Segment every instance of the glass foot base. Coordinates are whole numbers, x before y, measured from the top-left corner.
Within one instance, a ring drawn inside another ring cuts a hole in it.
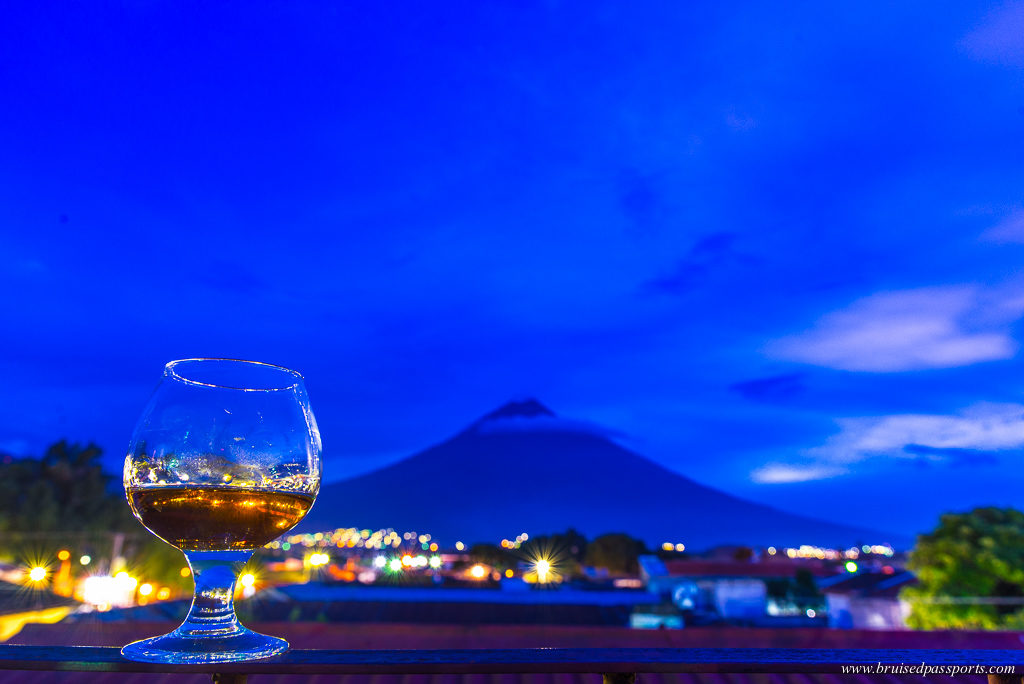
[[[257,633],[240,626],[238,630],[225,635],[211,636],[187,636],[175,632],[130,643],[121,649],[121,654],[129,660],[155,663],[200,664],[245,661],[271,657],[287,651],[289,646],[286,640]]]

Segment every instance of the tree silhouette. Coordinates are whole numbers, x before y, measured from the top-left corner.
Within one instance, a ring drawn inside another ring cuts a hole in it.
[[[185,590],[192,580],[182,577],[180,571],[186,562],[179,551],[159,540],[141,526],[131,513],[119,479],[103,470],[100,460],[103,451],[94,444],[83,446],[62,440],[50,446],[41,458],[0,457],[0,532],[4,532],[0,554],[15,557],[27,547],[52,553],[62,545],[106,559],[112,552],[114,536],[122,532],[120,554],[128,559],[129,565],[148,579]]]
[[[599,536],[587,545],[584,563],[591,566],[606,568],[610,573],[631,574],[638,572],[638,556],[646,552],[646,546],[643,542],[623,533],[612,533]]]
[[[913,606],[907,623],[915,629],[1024,629],[1024,606],[1017,600],[1024,596],[1024,513],[1013,508],[977,508],[969,513],[943,515],[937,530],[919,537],[907,566],[918,575],[919,585],[904,590],[900,595]]]
[[[103,471],[100,461],[101,449],[92,443],[85,447],[62,440],[50,446],[41,459],[6,457],[0,465],[0,530],[19,532],[50,532],[117,531],[136,530],[130,511],[114,478]]]

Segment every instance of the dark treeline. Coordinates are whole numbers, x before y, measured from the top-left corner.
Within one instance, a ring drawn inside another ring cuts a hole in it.
[[[485,563],[500,569],[513,568],[523,562],[534,562],[539,559],[547,559],[560,575],[570,577],[579,575],[583,566],[602,568],[614,575],[623,574],[636,574],[638,570],[638,556],[650,552],[643,542],[624,533],[612,533],[601,535],[590,540],[575,529],[571,528],[563,533],[531,537],[517,548],[505,548],[488,544],[475,544],[470,550],[469,556],[472,561]]]
[[[109,570],[116,557],[123,559],[128,569],[144,577],[167,585],[184,587],[191,582],[179,574],[185,562],[179,551],[161,542],[138,523],[131,512],[119,478],[105,471],[101,464],[102,449],[93,444],[84,446],[63,440],[53,444],[38,458],[0,455],[0,558],[12,562],[52,563],[58,549],[68,549],[75,558],[86,554],[94,558],[91,568]]]
[[[6,455],[0,458],[0,532],[139,532],[117,481],[102,469],[100,461],[101,449],[93,444],[82,446],[62,440],[50,446],[41,458],[16,458]]]

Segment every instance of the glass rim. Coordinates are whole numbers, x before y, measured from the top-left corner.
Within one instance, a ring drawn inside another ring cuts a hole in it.
[[[196,357],[173,360],[165,364],[165,374],[177,381],[190,385],[247,392],[271,392],[295,390],[303,383],[304,378],[299,372],[280,365],[242,359],[207,357]],[[230,364],[242,367],[255,367],[282,372],[291,378],[292,382],[273,387],[244,387],[206,382],[189,377],[178,372],[178,367],[182,365],[197,364],[216,363],[226,365]]]

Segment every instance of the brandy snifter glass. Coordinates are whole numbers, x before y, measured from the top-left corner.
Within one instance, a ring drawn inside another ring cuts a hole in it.
[[[319,490],[322,469],[320,438],[301,375],[287,368],[256,362],[225,359],[188,359],[169,362],[134,431],[124,465],[124,487],[133,513],[150,532],[185,553],[195,584],[193,603],[183,624],[171,633],[127,644],[121,651],[127,659],[152,662],[201,664],[266,658],[283,652],[289,647],[285,640],[256,633],[241,625],[235,615],[233,597],[238,572],[256,550],[293,528],[309,511]]]

